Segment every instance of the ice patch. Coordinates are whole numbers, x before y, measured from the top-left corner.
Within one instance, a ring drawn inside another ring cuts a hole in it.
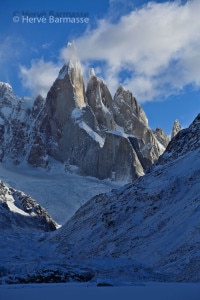
[[[74,120],[78,120],[83,114],[83,110],[78,108],[76,108],[72,111],[71,116]]]
[[[104,145],[105,139],[103,138],[97,133],[89,126],[86,123],[80,119],[84,112],[82,109],[75,108],[72,112],[71,115],[72,119],[79,125],[79,127],[86,131],[90,137],[98,143],[99,143],[100,147],[102,148]]]
[[[100,147],[102,148],[104,145],[105,139],[103,138],[88,126],[84,121],[80,121],[79,123],[79,127],[83,129],[87,132],[90,137],[98,143],[99,143]]]

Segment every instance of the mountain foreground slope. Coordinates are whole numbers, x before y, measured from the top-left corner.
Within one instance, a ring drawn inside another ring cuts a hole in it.
[[[200,282],[200,233],[199,229],[200,207],[200,191],[199,187],[200,161],[200,113],[188,128],[180,131],[169,144],[165,152],[147,174],[130,184],[105,194],[97,195],[82,206],[66,224],[52,233],[36,231],[31,228],[25,230],[16,224],[15,230],[10,232],[5,228],[2,232],[0,255],[1,282],[9,283],[30,282],[65,282],[69,280],[81,281],[98,280],[105,282],[128,281],[177,281]]]
[[[200,281],[200,233],[199,229],[200,207],[200,113],[188,128],[180,131],[168,146],[166,151],[148,173],[131,184],[106,194],[102,194],[95,197],[82,206],[75,214],[50,240],[58,244],[55,253],[60,253],[63,260],[74,262],[79,265],[85,265],[92,266],[98,273],[110,276],[124,276],[132,280],[144,277],[144,268],[142,275],[140,267],[146,267],[154,271],[154,276],[148,275],[148,280],[156,279],[156,274],[160,274],[160,280],[187,281]]]

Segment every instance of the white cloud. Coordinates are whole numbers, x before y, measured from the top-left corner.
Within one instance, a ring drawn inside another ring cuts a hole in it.
[[[187,84],[193,84],[200,86],[200,56],[199,52],[200,46],[200,20],[199,16],[200,6],[200,0],[192,0],[183,4],[179,1],[160,3],[149,2],[146,6],[132,11],[129,14],[122,16],[118,22],[113,23],[108,19],[99,21],[96,29],[90,29],[81,37],[75,40],[76,45],[79,50],[80,54],[82,60],[89,61],[101,60],[107,62],[107,67],[102,70],[102,75],[106,80],[108,85],[112,90],[116,89],[119,82],[122,81],[136,96],[141,101],[148,101],[158,97],[162,97],[167,94],[173,93],[184,88]],[[129,78],[120,78],[120,69],[126,69],[129,73]]]
[[[54,82],[57,77],[58,73],[61,67],[51,62],[46,62],[42,59],[38,60],[32,60],[30,68],[26,68],[25,66],[20,66],[20,76],[22,80],[23,86],[31,90],[34,96],[40,94],[44,97],[46,97],[46,95],[53,82]]]

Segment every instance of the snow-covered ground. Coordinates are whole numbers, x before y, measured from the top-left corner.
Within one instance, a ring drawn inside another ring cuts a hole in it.
[[[55,221],[59,224],[64,224],[75,212],[79,207],[94,196],[101,193],[107,192],[114,188],[121,186],[123,184],[118,182],[118,183],[107,180],[100,180],[90,177],[83,177],[70,173],[64,171],[64,167],[61,164],[54,162],[52,169],[48,171],[43,169],[37,169],[27,165],[14,166],[10,165],[0,164],[0,180],[1,180],[8,185],[14,188],[22,191],[38,201],[38,203],[45,208]]]
[[[199,228],[200,210],[200,192],[199,188],[200,162],[200,138],[199,134],[200,114],[193,125],[188,129],[179,134],[177,139],[172,140],[172,145],[159,161],[147,174],[133,183],[107,193],[95,197],[83,205],[66,224],[56,231],[49,233],[34,231],[29,228],[19,228],[13,223],[11,228],[1,229],[0,262],[1,284],[9,283],[13,285],[0,285],[0,299],[45,299],[65,298],[76,299],[137,299],[173,299],[180,300],[189,299],[194,300],[199,299],[200,283],[195,284],[177,283],[181,282],[200,282],[200,254],[199,250],[200,240]],[[38,170],[25,166],[16,167],[0,166],[0,178],[14,187],[29,193],[27,187],[37,194],[30,194],[52,213],[50,209],[59,217],[59,207],[66,213],[63,203],[72,205],[75,211],[75,204],[80,206],[86,200],[86,195],[90,197],[99,193],[99,184],[109,189],[118,185],[108,181],[100,181],[93,178],[76,176],[65,172],[63,167],[57,164],[50,171]],[[66,282],[61,285],[43,285],[48,282]],[[13,284],[27,282],[27,286]],[[115,285],[112,287],[105,287],[105,283]],[[42,285],[29,285],[36,282]],[[148,283],[148,281],[159,281],[156,283]],[[83,282],[76,284],[71,282]]]
[[[71,300],[120,300],[122,299],[131,300],[199,300],[200,290],[200,284],[182,283],[151,283],[128,285],[105,287],[98,287],[94,285],[90,285],[86,284],[42,284],[22,285],[0,286],[0,299],[5,300],[37,300],[45,300],[43,299],[53,300],[57,299],[62,300],[70,299]]]

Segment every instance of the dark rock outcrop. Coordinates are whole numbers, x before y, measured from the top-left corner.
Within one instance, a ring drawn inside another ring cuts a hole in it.
[[[33,228],[38,230],[47,231],[53,231],[57,229],[58,225],[50,216],[44,208],[39,205],[36,201],[29,196],[20,191],[14,189],[7,186],[0,180],[0,220],[1,230],[14,228],[29,229]]]

